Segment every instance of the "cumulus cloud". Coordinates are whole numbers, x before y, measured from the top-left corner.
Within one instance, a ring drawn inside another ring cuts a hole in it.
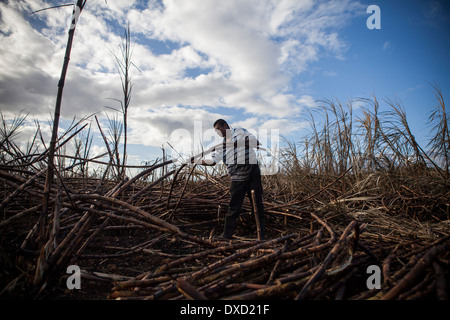
[[[232,0],[226,1],[182,0],[116,1],[90,0],[82,13],[77,26],[63,100],[62,117],[83,116],[94,113],[104,116],[105,106],[121,109],[116,99],[122,99],[121,85],[114,54],[120,55],[121,36],[128,23],[131,27],[133,42],[132,97],[129,113],[130,143],[159,146],[169,140],[172,132],[181,128],[192,130],[194,120],[210,123],[219,117],[226,117],[218,111],[220,107],[229,110],[230,120],[248,125],[275,127],[290,132],[300,127],[290,120],[305,107],[314,105],[314,98],[293,91],[300,86],[291,82],[298,80],[311,62],[317,61],[324,52],[342,59],[347,47],[338,34],[339,29],[358,12],[364,12],[358,2],[350,0],[324,1],[300,0]],[[37,117],[46,117],[53,112],[58,81],[67,39],[67,28],[71,14],[71,8],[53,9],[30,15],[32,11],[59,4],[59,1],[29,0],[19,0],[0,3],[0,108],[4,111],[24,110]]]

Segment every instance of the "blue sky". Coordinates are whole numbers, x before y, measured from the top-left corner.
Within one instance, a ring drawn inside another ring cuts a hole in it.
[[[75,116],[79,118],[95,112],[106,128],[108,115],[113,116],[115,112],[105,107],[120,108],[113,99],[120,99],[120,80],[112,52],[117,53],[124,27],[130,22],[134,44],[133,61],[139,69],[132,69],[133,92],[129,120],[129,163],[136,164],[159,157],[162,145],[167,147],[177,129],[193,132],[195,123],[201,122],[204,131],[219,117],[227,118],[233,125],[254,129],[279,130],[281,134],[296,142],[301,140],[307,132],[306,110],[320,104],[319,99],[338,100],[344,103],[357,98],[400,99],[404,106],[412,129],[422,146],[426,146],[428,134],[427,119],[435,104],[432,84],[438,84],[447,100],[450,93],[450,63],[448,58],[450,33],[450,13],[448,1],[388,0],[380,1],[244,0],[216,1],[192,0],[137,1],[88,0],[77,27],[64,96],[62,114],[63,128]],[[47,123],[53,113],[57,82],[62,64],[71,10],[67,8],[48,10],[32,16],[29,12],[65,2],[37,0],[0,1],[0,108],[5,116],[10,118],[22,111],[29,114],[29,127],[24,130],[23,141],[36,128],[33,119],[40,120],[45,135],[49,136],[50,127]],[[381,29],[368,30],[366,23],[371,14],[365,13],[368,5],[377,5],[381,11]],[[95,139],[94,153],[104,152],[105,148],[94,125]],[[359,106],[355,103],[355,114]]]
[[[426,141],[423,130],[427,131],[426,119],[435,103],[434,92],[431,84],[439,84],[446,98],[450,88],[448,73],[450,69],[450,60],[448,56],[450,45],[449,5],[444,2],[439,2],[443,11],[434,12],[432,5],[439,6],[438,2],[434,3],[425,1],[372,1],[365,4],[377,4],[381,10],[381,30],[370,30],[364,27],[368,14],[354,20],[340,32],[349,46],[343,61],[327,57],[311,64],[311,69],[317,68],[316,72],[306,76],[314,82],[307,93],[313,96],[331,99],[335,97],[344,103],[348,98],[369,97],[374,94],[379,100],[399,98],[405,107],[410,124],[419,139]]]

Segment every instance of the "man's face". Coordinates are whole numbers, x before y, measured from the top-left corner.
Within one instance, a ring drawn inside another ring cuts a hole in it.
[[[223,126],[217,125],[214,128],[216,133],[221,137],[226,137],[226,130]]]

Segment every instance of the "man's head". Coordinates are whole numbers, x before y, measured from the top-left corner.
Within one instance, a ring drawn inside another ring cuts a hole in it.
[[[226,130],[230,128],[228,124],[225,120],[221,119],[219,119],[215,121],[213,126],[218,135],[222,137],[226,137]]]

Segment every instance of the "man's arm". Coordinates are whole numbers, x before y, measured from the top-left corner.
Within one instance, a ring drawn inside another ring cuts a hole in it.
[[[195,160],[194,157],[192,157],[190,162],[192,163],[196,163],[200,165],[209,166],[215,166],[216,164],[216,162],[215,161],[211,159],[207,159]]]

